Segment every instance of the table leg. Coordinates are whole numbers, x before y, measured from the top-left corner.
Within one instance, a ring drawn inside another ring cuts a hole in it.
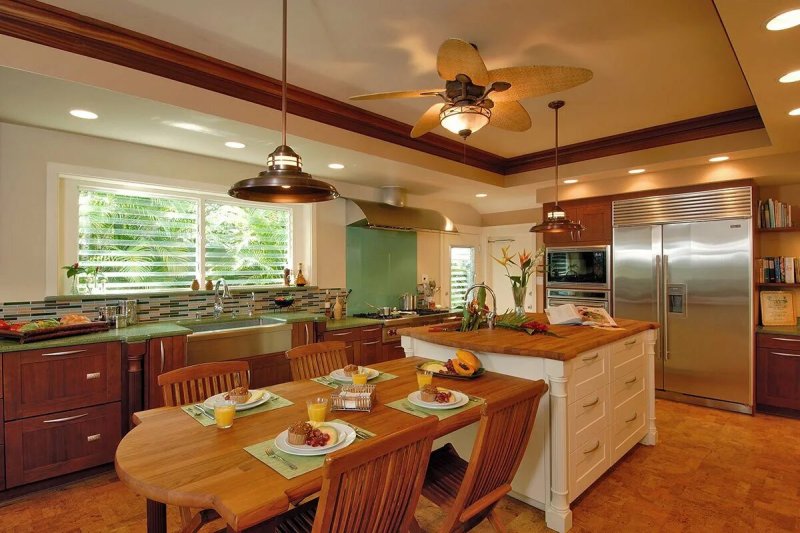
[[[147,500],[147,533],[167,533],[166,518],[166,505],[163,503],[148,499]]]

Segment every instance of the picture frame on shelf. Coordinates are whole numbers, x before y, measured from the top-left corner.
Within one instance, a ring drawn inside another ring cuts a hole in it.
[[[762,326],[795,326],[797,323],[793,298],[793,292],[789,291],[761,291],[760,296]]]

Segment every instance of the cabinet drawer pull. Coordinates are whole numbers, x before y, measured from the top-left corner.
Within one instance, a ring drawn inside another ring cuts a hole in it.
[[[636,339],[633,339],[624,343],[625,346],[630,346],[636,343],[637,342]]]
[[[383,328],[373,328],[369,329],[362,329],[362,332],[368,332],[379,331]]]
[[[343,336],[348,335],[351,333],[349,332],[344,332],[342,333],[331,333],[332,336]]]
[[[772,355],[776,355],[790,357],[800,357],[800,354],[793,354],[778,352],[771,352]]]
[[[60,356],[71,355],[85,352],[88,350],[84,349],[80,349],[78,350],[74,350],[58,352],[44,353],[42,355],[43,357],[48,356]]]
[[[598,439],[596,443],[591,449],[583,451],[584,454],[589,454],[597,450],[600,446],[600,442]]]
[[[638,413],[636,412],[634,412],[633,416],[625,421],[625,423],[629,423],[634,421],[638,417]]]
[[[90,435],[86,437],[87,442],[92,442],[97,441],[101,439],[101,434],[93,434],[95,435]]]
[[[77,415],[63,418],[48,420],[43,421],[43,423],[58,423],[65,422],[81,418],[86,416],[90,413],[85,413],[83,414]]]
[[[160,341],[160,369],[159,373],[163,373],[164,372],[165,362],[165,352],[164,343],[163,339],[161,340]]]
[[[775,337],[771,340],[790,342],[800,342],[800,339],[788,338],[781,338]]]
[[[87,373],[86,375],[86,379],[88,380],[97,379],[101,377],[101,373],[99,372],[94,372],[92,373]]]
[[[598,404],[599,402],[599,396],[597,396],[593,401],[582,405],[585,408],[591,407]]]
[[[591,356],[585,357],[582,358],[582,361],[587,362],[593,361],[599,358],[599,352]]]
[[[629,385],[634,383],[638,380],[637,376],[634,376],[634,377],[624,382],[624,384]]]
[[[377,344],[383,341],[374,341],[372,342],[362,342],[362,346]]]

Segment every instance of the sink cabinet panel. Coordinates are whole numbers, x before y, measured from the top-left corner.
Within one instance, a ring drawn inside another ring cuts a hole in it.
[[[185,336],[176,336],[152,339],[148,343],[148,352],[144,359],[145,363],[144,409],[150,409],[164,406],[163,395],[157,381],[158,376],[163,373],[186,366],[187,362],[187,340]]]

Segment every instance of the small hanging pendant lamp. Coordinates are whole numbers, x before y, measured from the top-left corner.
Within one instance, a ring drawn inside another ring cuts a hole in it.
[[[560,100],[549,102],[548,106],[555,111],[555,200],[553,210],[547,213],[546,217],[541,223],[537,224],[530,229],[530,232],[544,233],[580,232],[586,228],[579,223],[571,221],[567,216],[565,211],[559,206],[558,201],[559,168],[558,161],[558,110],[565,105],[565,101]]]
[[[338,197],[339,193],[333,185],[316,179],[302,170],[302,159],[286,142],[287,132],[286,121],[287,107],[287,0],[283,0],[282,80],[282,143],[267,158],[267,169],[259,173],[257,177],[242,180],[234,184],[228,192],[231,197],[247,200],[277,203],[306,203],[332,200]]]

